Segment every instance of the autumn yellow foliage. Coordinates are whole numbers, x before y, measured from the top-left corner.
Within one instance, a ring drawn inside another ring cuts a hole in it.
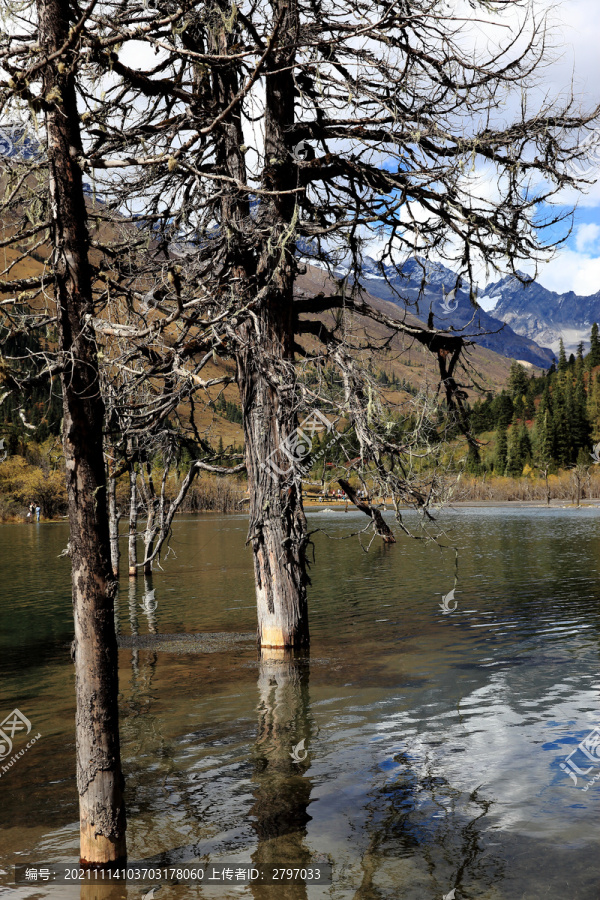
[[[0,463],[0,519],[25,518],[29,504],[33,502],[40,505],[42,518],[53,518],[66,514],[67,501],[64,470],[62,464],[54,466],[47,448],[41,448],[40,458],[36,466],[20,455],[10,456]]]

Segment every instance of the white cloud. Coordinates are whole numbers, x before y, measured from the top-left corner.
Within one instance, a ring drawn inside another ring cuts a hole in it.
[[[576,232],[575,243],[576,248],[579,253],[584,253],[587,251],[592,251],[597,248],[600,236],[600,226],[594,223],[588,223],[579,225]]]
[[[555,34],[560,33],[562,37],[561,47],[562,55],[549,70],[550,80],[556,85],[569,86],[572,74],[575,92],[586,96],[592,105],[598,102],[597,89],[598,63],[598,0],[565,0],[557,5],[551,0],[544,0],[552,11],[551,16],[556,28]]]
[[[561,293],[572,291],[580,295],[588,295],[598,293],[600,289],[600,257],[590,255],[570,249],[564,249],[555,258],[540,269],[537,280],[546,288]],[[588,227],[597,228],[597,226],[581,226],[584,228]]]

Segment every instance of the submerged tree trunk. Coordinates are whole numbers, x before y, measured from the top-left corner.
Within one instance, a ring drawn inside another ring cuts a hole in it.
[[[260,349],[249,343],[246,354],[238,356],[238,377],[244,412],[244,427],[247,469],[250,498],[248,540],[253,550],[258,622],[258,640],[261,647],[270,648],[301,647],[309,644],[306,562],[307,527],[301,499],[301,479],[290,456],[285,451],[293,446],[297,421],[293,401],[293,363],[284,366],[285,340],[272,330],[269,351],[262,345]],[[277,381],[277,371],[287,373],[288,385]],[[264,335],[268,325],[268,317],[263,316]],[[269,365],[263,366],[260,361],[269,359]]]
[[[73,70],[70,61],[65,65],[55,59],[44,66],[44,96],[51,99],[46,111],[51,224],[59,345],[65,368],[62,375],[63,403],[63,433],[69,513],[75,638],[77,782],[79,792],[81,865],[102,866],[126,861],[125,817],[118,723],[118,662],[113,607],[115,585],[111,575],[105,470],[102,446],[104,407],[101,397],[95,337],[88,320],[93,315],[91,274],[88,259],[89,241],[81,170],[77,161],[82,152]],[[40,46],[46,57],[69,45],[73,6],[64,0],[38,0]]]
[[[117,506],[116,493],[116,479],[113,474],[108,476],[108,505],[109,525],[110,549],[112,573],[115,578],[119,578],[119,564],[120,558],[118,529],[120,516]]]
[[[137,484],[137,473],[134,465],[131,465],[129,470],[130,492],[129,536],[128,539],[128,569],[130,577],[137,577],[137,515],[138,507]]]

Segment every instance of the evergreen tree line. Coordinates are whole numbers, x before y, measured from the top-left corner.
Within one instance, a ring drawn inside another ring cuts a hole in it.
[[[580,342],[576,353],[567,358],[562,339],[560,341],[558,362],[540,376],[528,375],[524,367],[516,362],[512,362],[507,387],[496,396],[489,393],[486,398],[475,403],[469,411],[471,429],[475,435],[496,431],[494,458],[483,461],[474,454],[469,455],[468,469],[475,474],[493,470],[495,474],[519,477],[526,465],[549,473],[578,464],[591,465],[590,452],[595,441],[600,440],[600,368],[600,344],[598,325],[594,323],[591,332],[589,353],[584,354],[584,345]]]

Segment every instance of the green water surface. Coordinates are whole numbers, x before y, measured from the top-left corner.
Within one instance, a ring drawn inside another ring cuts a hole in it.
[[[326,886],[162,886],[156,898],[353,898],[357,900],[439,900],[455,889],[455,900],[596,899],[600,893],[600,779],[585,791],[600,765],[576,785],[559,766],[600,721],[599,670],[600,589],[600,511],[593,509],[502,509],[448,510],[441,515],[451,544],[459,547],[456,611],[444,616],[438,604],[454,585],[455,551],[402,537],[390,548],[375,542],[367,554],[347,533],[365,525],[361,514],[319,510],[308,514],[316,554],[310,591],[311,651],[304,659],[259,659],[253,637],[256,625],[250,551],[245,546],[247,522],[244,516],[209,516],[176,522],[172,554],[153,578],[156,612],[141,609],[145,583],[122,579],[117,608],[118,630],[125,644],[120,651],[121,729],[130,858],[164,866],[223,860],[262,866],[285,860],[304,866],[320,860],[333,864],[333,884]],[[0,759],[0,895],[14,897],[143,897],[149,887],[119,885],[106,893],[80,887],[11,886],[14,863],[78,861],[78,818],[74,758],[74,672],[69,653],[72,625],[68,558],[58,558],[69,537],[66,524],[0,526],[1,720],[16,707],[30,720],[39,740],[4,773]],[[217,634],[206,641],[161,640],[160,634]],[[289,754],[301,740],[308,756],[298,763]],[[15,736],[15,751],[23,748],[27,738]]]

